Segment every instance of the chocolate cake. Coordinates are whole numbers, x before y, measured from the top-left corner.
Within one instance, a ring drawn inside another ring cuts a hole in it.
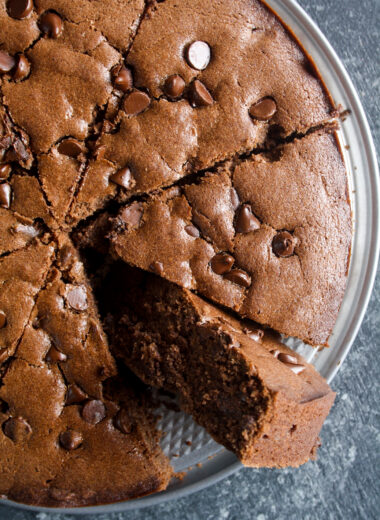
[[[335,135],[338,112],[314,65],[297,40],[270,9],[260,0],[156,0],[0,0],[0,496],[25,503],[48,506],[79,506],[126,500],[164,489],[173,473],[159,446],[158,435],[144,387],[133,374],[116,365],[114,357],[122,358],[147,383],[179,392],[184,409],[250,466],[300,465],[315,453],[318,432],[335,396],[311,366],[267,334],[257,342],[244,332],[244,316],[314,344],[327,344],[343,295],[348,265],[351,228],[346,173]],[[130,289],[131,303],[114,294],[96,302],[93,289],[103,293],[104,276],[86,270],[76,247],[96,248],[98,264],[108,267],[116,258],[161,275],[161,280],[146,275],[151,287],[144,295],[136,286]],[[191,365],[202,380],[203,401],[196,402],[194,390],[183,378]],[[178,342],[160,332],[163,320],[168,320]],[[213,381],[209,362],[215,354],[220,382]],[[198,297],[196,291],[225,308],[214,307]],[[151,323],[143,319],[143,306],[150,307]],[[199,355],[197,361],[186,346],[190,344]],[[230,391],[244,381],[237,395]],[[113,301],[120,301],[120,308],[111,308]]]
[[[252,322],[241,322],[209,304],[191,292],[148,273],[114,264],[103,285],[105,290],[101,295],[108,312],[107,329],[112,340],[112,350],[116,357],[121,358],[147,384],[179,395],[181,406],[220,443],[234,452],[245,465],[253,467],[274,467],[297,466],[314,457],[321,427],[333,403],[335,395],[321,376],[300,356],[281,343],[279,336],[272,331],[259,328]]]

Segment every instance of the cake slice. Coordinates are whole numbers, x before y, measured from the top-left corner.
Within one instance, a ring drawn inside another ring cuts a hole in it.
[[[312,345],[326,344],[336,320],[346,285],[351,239],[351,216],[347,190],[347,178],[336,136],[324,131],[313,133],[266,154],[254,155],[246,159],[205,174],[202,178],[133,202],[121,209],[111,239],[114,254],[129,264],[151,271],[185,288],[190,289],[247,317],[289,336],[295,336]]]
[[[8,277],[13,289],[13,307],[7,308],[7,320],[0,334],[15,323],[14,313],[19,310],[26,318],[17,341],[13,341],[7,356],[2,356],[0,370],[0,495],[4,498],[35,505],[63,507],[102,504],[139,497],[165,488],[171,476],[171,468],[158,443],[158,435],[144,397],[136,387],[135,378],[130,375],[124,377],[122,384],[116,377],[116,368],[97,314],[94,301],[79,258],[67,237],[59,236],[56,254],[40,288],[26,298],[19,288],[22,269],[13,269],[14,275]],[[26,253],[22,267],[27,272],[34,270],[32,249]],[[7,300],[0,293],[0,307],[4,310]],[[16,251],[3,261],[18,257],[23,251]],[[1,263],[1,273],[8,274]]]
[[[256,328],[253,322],[242,322],[226,314],[188,291],[148,273],[120,264],[114,264],[103,284],[103,290],[99,294],[100,301],[109,302],[103,313],[108,311],[107,324],[115,356],[120,357],[146,384],[178,394],[183,410],[191,414],[215,439],[237,455],[244,465],[254,467],[276,467],[299,466],[315,456],[320,430],[336,396],[318,372],[300,356],[282,344],[277,334]]]

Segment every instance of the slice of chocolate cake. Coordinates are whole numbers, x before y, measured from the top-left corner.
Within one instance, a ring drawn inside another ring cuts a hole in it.
[[[147,384],[178,394],[183,408],[219,442],[234,452],[245,465],[255,467],[274,467],[299,466],[315,456],[320,429],[333,403],[335,396],[324,379],[300,356],[282,344],[277,334],[255,328],[253,322],[241,322],[209,304],[192,293],[153,275],[115,263],[104,283],[100,298],[106,297],[109,312],[107,321],[114,354],[122,359]]]
[[[45,250],[52,256],[49,246],[30,245],[26,250],[17,251],[6,257],[0,263],[1,274],[7,277],[0,293],[0,333],[7,348],[1,350],[0,425],[0,495],[16,501],[46,506],[76,506],[106,503],[139,497],[165,488],[171,475],[170,465],[158,446],[158,436],[143,397],[135,390],[132,376],[125,377],[122,384],[115,379],[116,368],[100,323],[90,289],[75,251],[66,237],[59,237],[58,254],[52,265],[44,258]],[[35,256],[48,269],[48,276],[43,280],[35,262]],[[7,290],[7,285],[11,286],[12,298]]]
[[[279,148],[271,153],[257,155],[222,168],[188,184],[158,193],[145,200],[132,202],[121,210],[111,237],[114,254],[128,263],[153,272],[181,286],[195,291],[260,323],[271,327],[289,336],[295,336],[311,344],[326,344],[335,322],[345,289],[351,241],[351,219],[345,170],[335,136],[325,132],[317,132]]]

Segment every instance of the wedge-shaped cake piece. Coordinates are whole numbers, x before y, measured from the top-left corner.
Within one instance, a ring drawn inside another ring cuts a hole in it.
[[[160,450],[154,424],[145,406],[144,398],[135,391],[132,377],[125,378],[122,385],[114,378],[116,369],[97,315],[90,289],[75,251],[67,239],[60,238],[57,258],[35,300],[32,311],[28,310],[24,331],[10,358],[1,360],[0,378],[0,495],[11,500],[45,506],[79,506],[106,503],[135,498],[165,488],[171,475],[169,463]],[[22,265],[28,266],[34,256],[30,252]],[[23,312],[24,296],[17,306]],[[10,326],[14,318],[11,314],[8,318]]]
[[[70,222],[74,222],[104,206],[107,200],[126,198],[166,186],[196,170],[208,168],[221,161],[266,145],[270,141],[306,131],[329,120],[337,114],[332,101],[308,56],[274,14],[257,0],[192,0],[191,5],[185,0],[168,0],[152,3],[141,23],[126,60],[125,69],[118,77],[123,93],[116,110],[107,111],[104,131],[97,143],[99,159],[91,160],[70,212]]]
[[[300,356],[282,344],[275,333],[255,328],[253,322],[245,323],[231,317],[188,291],[148,273],[115,264],[105,284],[110,304],[107,322],[112,339],[114,352],[147,384],[178,394],[183,408],[219,442],[234,452],[245,465],[255,467],[274,467],[299,466],[315,456],[320,429],[333,403],[335,396],[324,379]]]
[[[217,302],[233,309],[242,315],[290,336],[295,336],[311,344],[326,344],[333,328],[343,296],[346,282],[351,240],[351,215],[348,197],[346,172],[335,136],[325,132],[318,132],[277,149],[268,154],[254,155],[236,165],[231,164],[192,183],[170,189],[142,201],[136,201],[124,207],[115,221],[115,230],[111,235],[114,254],[130,264],[151,271],[186,288],[194,290]]]

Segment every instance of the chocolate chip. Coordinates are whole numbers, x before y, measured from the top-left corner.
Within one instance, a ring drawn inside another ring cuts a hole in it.
[[[84,286],[72,286],[68,291],[66,298],[67,302],[72,309],[79,311],[83,311],[88,308],[87,295],[86,290]]]
[[[124,167],[119,170],[114,174],[110,176],[110,180],[114,183],[119,185],[124,188],[129,189],[133,186],[134,182],[130,169],[128,167]]]
[[[83,442],[83,438],[80,432],[79,432],[72,430],[68,430],[66,431],[61,433],[59,437],[59,441],[62,447],[67,450],[69,451],[77,449],[82,443]]]
[[[127,411],[123,408],[119,410],[119,411],[114,418],[114,426],[120,431],[125,434],[128,434],[132,432],[134,426],[132,421]]]
[[[265,97],[250,107],[249,113],[251,117],[259,120],[264,121],[271,119],[277,111],[277,106],[275,101],[270,97]]]
[[[45,12],[41,17],[39,23],[40,28],[43,33],[54,39],[58,38],[61,34],[63,30],[63,22],[61,17],[57,14],[53,12]]]
[[[105,407],[102,401],[98,400],[90,400],[82,407],[82,418],[87,422],[94,425],[98,423],[104,419],[106,415]]]
[[[281,362],[291,364],[298,364],[298,360],[297,357],[281,352],[280,352],[277,357]]]
[[[1,349],[0,350],[0,365],[2,364],[8,359],[9,355],[7,348],[3,348]]]
[[[83,147],[82,143],[81,143],[75,139],[71,138],[69,138],[62,141],[58,144],[57,149],[60,154],[75,158],[79,156],[83,151]]]
[[[151,264],[150,263],[149,269],[153,272],[158,275],[162,275],[164,271],[163,264],[160,262],[156,261]]]
[[[120,216],[124,223],[132,227],[136,227],[139,225],[143,215],[143,204],[139,202],[135,202],[123,209]]]
[[[273,252],[280,257],[287,257],[291,256],[294,252],[294,241],[293,237],[289,232],[285,231],[281,231],[273,238],[272,245]]]
[[[5,164],[0,166],[0,179],[6,179],[8,178],[10,173],[11,173],[11,169],[12,169],[10,164]]]
[[[193,225],[189,225],[185,226],[185,231],[191,236],[195,238],[198,238],[200,235],[200,233],[198,229]]]
[[[55,346],[52,346],[46,355],[45,360],[49,363],[55,363],[64,362],[67,360],[67,356],[62,352],[58,350]]]
[[[193,68],[197,70],[204,70],[208,65],[210,61],[211,57],[211,51],[210,47],[206,42],[202,41],[195,41],[188,47],[186,55],[187,61],[189,65]]]
[[[30,156],[30,155],[24,143],[21,139],[17,138],[13,143],[13,150],[9,151],[7,156],[10,161],[21,161],[27,162]]]
[[[242,205],[237,214],[235,225],[236,233],[247,233],[256,230],[260,228],[260,223],[258,219],[253,215],[252,210],[249,204]]]
[[[86,400],[87,399],[87,395],[79,386],[74,383],[73,383],[68,386],[66,395],[66,399],[65,404],[67,405],[78,404]]]
[[[115,87],[123,92],[127,92],[129,90],[133,87],[133,79],[131,70],[123,65],[116,65],[112,70],[113,83]]]
[[[236,284],[246,288],[250,287],[251,283],[251,277],[244,271],[240,269],[235,269],[225,274],[224,273],[224,278]]]
[[[11,196],[12,194],[10,185],[7,183],[3,183],[1,184],[0,185],[0,207],[2,207],[6,209],[9,209],[11,202]]]
[[[230,191],[230,195],[232,207],[233,207],[234,211],[239,207],[240,202],[239,197],[236,190],[233,188],[231,188]]]
[[[15,67],[16,63],[16,62],[15,58],[11,56],[7,53],[4,51],[0,51],[0,74],[8,73]]]
[[[17,65],[13,73],[13,78],[16,82],[17,81],[24,79],[29,75],[30,71],[30,63],[27,58],[23,55],[19,55]]]
[[[142,112],[149,106],[150,102],[150,98],[145,92],[139,91],[134,91],[125,98],[124,103],[124,109],[127,115],[134,116]]]
[[[209,106],[213,104],[213,99],[210,93],[202,82],[196,79],[190,86],[189,93],[190,104],[194,107],[198,107]]]
[[[245,328],[243,331],[244,333],[252,339],[257,342],[261,342],[262,339],[264,335],[264,331],[261,329],[255,329]]]
[[[70,267],[71,267],[75,257],[75,252],[73,248],[69,245],[64,245],[60,251],[59,252],[58,256],[58,260],[60,267],[62,270],[66,270]]]
[[[7,319],[6,315],[4,311],[0,310],[0,329],[5,327],[7,323]]]
[[[27,421],[21,417],[11,417],[3,423],[2,427],[4,434],[9,438],[16,443],[25,441],[32,432],[31,428]]]
[[[306,367],[304,365],[298,364],[294,364],[288,365],[286,362],[286,364],[294,373],[298,375],[300,373],[304,371]]]
[[[210,264],[212,269],[216,274],[221,275],[230,272],[235,261],[235,260],[232,256],[228,254],[223,252],[224,253],[219,253],[212,258]]]
[[[179,97],[182,95],[185,88],[185,82],[181,76],[177,75],[172,75],[167,78],[164,85],[164,93],[170,98],[174,99]]]
[[[7,5],[7,10],[10,17],[17,19],[22,19],[27,17],[31,12],[33,8],[33,0],[8,0]]]

